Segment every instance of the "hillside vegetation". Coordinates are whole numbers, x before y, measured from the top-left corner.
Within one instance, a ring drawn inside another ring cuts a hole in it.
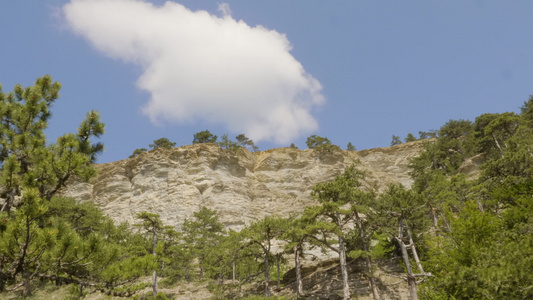
[[[370,183],[360,161],[350,162],[328,179],[315,184],[307,191],[313,198],[296,215],[269,214],[242,224],[241,230],[233,230],[226,227],[213,207],[202,206],[178,226],[166,223],[156,211],[137,212],[133,222],[116,224],[95,205],[79,199],[59,196],[59,191],[72,180],[89,180],[97,174],[93,163],[103,145],[91,141],[105,132],[97,112],[89,112],[76,133],[63,135],[54,143],[47,142],[44,133],[50,117],[50,106],[57,99],[60,85],[47,76],[38,79],[33,87],[16,86],[13,92],[5,94],[0,90],[0,297],[58,297],[65,299],[95,299],[103,295],[141,299],[194,298],[239,299],[315,297],[349,299],[353,297],[429,299],[531,299],[533,293],[533,97],[523,104],[521,113],[484,114],[473,120],[451,120],[436,131],[434,138],[422,141],[422,152],[410,161],[411,186],[393,182],[381,189]],[[343,150],[328,143],[326,147],[314,147],[310,152],[327,164],[335,165]],[[390,294],[395,283],[383,279],[388,270],[409,290],[406,295]],[[311,271],[309,257],[318,252],[333,254],[334,260],[322,262]],[[249,151],[236,147],[219,150],[230,154],[220,156],[228,162]],[[323,278],[320,291],[308,284],[314,278]],[[476,172],[464,171],[473,160],[479,164]],[[246,168],[229,170],[242,177]],[[383,267],[386,260],[401,268]],[[191,291],[185,297],[178,288]],[[146,154],[141,150],[133,159]],[[331,275],[319,277],[318,271]]]

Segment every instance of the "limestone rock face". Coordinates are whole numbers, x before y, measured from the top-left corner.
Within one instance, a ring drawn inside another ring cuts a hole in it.
[[[118,223],[126,221],[133,225],[137,213],[145,211],[159,214],[164,224],[180,226],[186,218],[191,218],[201,205],[218,211],[221,222],[230,228],[240,230],[246,225],[267,215],[289,216],[301,213],[306,206],[316,204],[310,193],[315,184],[333,179],[356,160],[360,161],[359,168],[366,172],[365,187],[381,191],[390,183],[401,183],[410,188],[412,181],[407,173],[409,160],[422,150],[422,142],[413,142],[386,148],[378,148],[356,152],[338,150],[321,154],[314,150],[300,150],[292,148],[280,148],[252,153],[244,149],[235,152],[222,149],[217,144],[199,144],[170,149],[156,149],[139,155],[134,158],[98,165],[98,176],[88,183],[72,182],[62,192],[63,196],[74,197],[80,201],[93,201]]]

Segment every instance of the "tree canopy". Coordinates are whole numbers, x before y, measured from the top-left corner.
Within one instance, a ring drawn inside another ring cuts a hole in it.
[[[204,143],[216,143],[218,138],[217,136],[212,134],[209,130],[203,130],[205,131],[201,131],[194,134],[193,143],[193,144]]]
[[[176,142],[172,142],[167,138],[163,137],[153,141],[153,144],[150,144],[149,147],[154,149],[159,148],[170,149],[176,146]]]

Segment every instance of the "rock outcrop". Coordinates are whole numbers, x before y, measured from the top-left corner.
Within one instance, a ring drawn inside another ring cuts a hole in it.
[[[135,216],[138,212],[147,211],[159,214],[165,224],[178,226],[202,206],[216,210],[224,224],[233,229],[239,230],[246,225],[267,215],[287,216],[301,213],[306,206],[316,203],[309,193],[315,184],[332,179],[355,161],[360,161],[359,168],[366,172],[365,187],[382,191],[389,183],[401,183],[408,187],[413,183],[408,174],[408,165],[411,158],[417,156],[423,147],[422,142],[412,142],[387,148],[378,148],[356,152],[339,150],[322,153],[312,150],[300,150],[292,148],[280,148],[257,152],[250,152],[244,149],[235,152],[222,149],[217,144],[199,144],[170,149],[156,149],[139,155],[134,158],[98,165],[98,176],[88,183],[72,182],[62,191],[63,195],[95,203],[117,222],[136,223]]]

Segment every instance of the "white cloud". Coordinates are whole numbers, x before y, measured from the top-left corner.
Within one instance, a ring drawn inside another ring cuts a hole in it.
[[[222,13],[224,17],[230,17],[232,14],[232,12],[229,6],[229,4],[225,3],[220,3],[218,9]]]
[[[235,20],[227,3],[218,6],[223,17],[212,15],[205,11],[192,11],[177,3],[167,1],[162,7],[138,0],[74,0],[62,7],[66,22],[73,31],[87,39],[94,47],[108,56],[140,65],[144,71],[138,82],[138,87],[151,93],[151,99],[143,108],[144,113],[155,123],[176,122],[180,123],[203,122],[223,125],[232,132],[245,133],[255,141],[267,140],[279,143],[287,143],[297,136],[316,130],[318,125],[311,113],[312,108],[324,103],[321,84],[304,70],[303,66],[290,54],[291,46],[285,35],[261,26],[251,27],[244,22]]]

